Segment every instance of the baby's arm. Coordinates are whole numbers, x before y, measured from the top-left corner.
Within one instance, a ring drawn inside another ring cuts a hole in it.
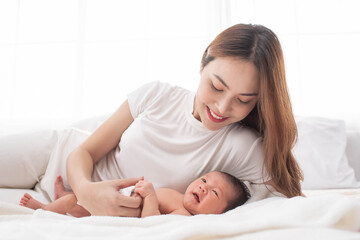
[[[144,217],[156,215],[160,215],[161,214],[159,210],[159,202],[154,188],[152,183],[148,181],[144,180],[140,180],[135,186],[134,192],[140,195],[143,199],[143,206],[141,214],[142,219]]]

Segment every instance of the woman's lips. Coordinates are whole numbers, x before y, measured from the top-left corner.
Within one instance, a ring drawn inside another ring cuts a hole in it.
[[[209,119],[213,121],[214,122],[219,123],[224,121],[229,117],[223,117],[218,115],[212,111],[211,111],[209,107],[207,107],[207,111]]]

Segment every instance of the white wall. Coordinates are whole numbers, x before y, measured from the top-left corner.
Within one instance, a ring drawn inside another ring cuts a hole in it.
[[[234,0],[229,3],[232,4],[231,11],[232,23],[241,22],[251,22],[264,24],[276,32],[281,41],[283,47],[285,58],[288,84],[290,89],[294,110],[297,115],[313,115],[340,118],[346,118],[356,114],[360,118],[360,110],[357,106],[360,102],[360,75],[359,71],[360,65],[360,1],[356,0],[274,0],[238,1]]]
[[[230,0],[226,1],[214,0],[136,0],[128,1],[106,0],[0,0],[0,133],[30,126],[56,126],[81,119],[114,111],[132,90],[148,81],[159,80],[196,90],[199,77],[199,66],[202,53],[214,36],[227,27],[239,22],[263,24],[277,33],[283,45],[289,86],[295,113],[299,115],[311,115],[344,118],[354,115],[360,117],[360,111],[356,104],[360,102],[359,86],[360,78],[358,71],[360,64],[360,1],[354,0]]]

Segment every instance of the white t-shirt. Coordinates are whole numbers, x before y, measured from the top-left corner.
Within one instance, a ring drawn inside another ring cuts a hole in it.
[[[94,180],[102,180],[118,178],[125,178],[143,176],[157,187],[168,187],[183,192],[193,180],[208,172],[215,170],[227,172],[243,180],[255,183],[262,183],[270,179],[263,172],[262,139],[256,132],[237,124],[233,124],[216,131],[209,130],[192,115],[195,96],[195,93],[176,86],[158,82],[152,82],[141,87],[128,95],[128,101],[134,121],[123,134],[118,147],[103,160],[96,164],[93,176]]]

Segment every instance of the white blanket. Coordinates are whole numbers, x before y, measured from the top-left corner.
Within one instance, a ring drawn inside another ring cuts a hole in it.
[[[189,216],[170,215],[154,216],[145,218],[105,217],[94,216],[81,218],[76,218],[40,210],[34,210],[8,203],[0,203],[0,239],[7,239],[115,239],[224,239],[282,239],[286,240],[307,239],[324,239],[328,240],[339,239],[343,240],[350,239],[360,239],[360,200],[336,194],[327,194],[319,196],[313,196],[305,198],[299,197],[288,199],[274,197],[242,206],[221,215],[205,215]]]

